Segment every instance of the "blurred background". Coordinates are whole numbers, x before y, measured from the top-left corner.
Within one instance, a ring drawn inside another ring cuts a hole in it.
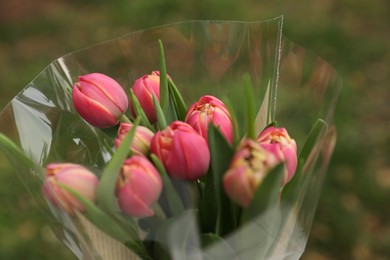
[[[390,15],[390,2],[386,0],[358,1],[354,0],[270,1],[266,2],[251,0],[236,1],[232,0],[189,0],[185,1],[173,0],[160,1],[154,0],[111,1],[65,0],[0,0],[0,108],[5,107],[8,102],[42,70],[52,61],[69,52],[134,31],[157,25],[185,20],[200,19],[253,21],[266,19],[281,15],[285,16],[284,33],[289,39],[329,61],[343,77],[344,85],[336,111],[335,120],[338,130],[338,141],[322,193],[305,254],[301,259],[390,259],[390,110],[388,106],[390,95],[389,89],[390,77]],[[75,259],[68,249],[55,238],[18,178],[2,172],[0,167],[0,259]]]

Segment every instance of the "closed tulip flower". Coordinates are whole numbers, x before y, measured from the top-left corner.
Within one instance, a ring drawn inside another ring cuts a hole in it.
[[[117,196],[120,208],[125,213],[130,216],[142,218],[152,216],[155,214],[152,208],[152,206],[158,199],[162,190],[162,183],[160,175],[151,162],[150,162],[144,157],[140,155],[135,155],[125,161],[122,167],[120,175],[117,184]]]
[[[202,136],[201,136],[189,125],[180,121],[175,121],[165,129],[156,133],[151,142],[151,152],[155,154],[163,163],[169,175],[178,179],[191,180],[196,180],[205,174],[208,169],[210,161],[210,154],[207,143]]]
[[[160,97],[160,76],[159,71],[154,71],[149,75],[145,75],[135,81],[134,85],[132,87],[134,94],[137,98],[148,119],[152,124],[156,122],[157,118],[156,113],[153,102],[153,94],[159,101]],[[131,112],[134,117],[136,116],[134,108],[132,103],[130,101],[130,108]]]
[[[145,155],[146,157],[149,153],[150,149],[150,144],[151,140],[154,135],[154,133],[149,129],[145,127],[141,126],[137,126],[135,134],[133,138],[133,140],[130,146],[130,150],[136,154]],[[120,123],[117,136],[114,143],[116,148],[118,148],[124,138],[133,126],[131,123]]]
[[[251,139],[244,139],[239,146],[237,151],[234,156],[228,171],[223,175],[223,186],[226,193],[233,201],[243,207],[248,207],[253,197],[256,190],[270,170],[277,165],[277,161],[273,154],[260,147],[260,145]]]
[[[211,123],[218,127],[225,138],[228,142],[232,143],[233,139],[233,128],[231,118],[228,110],[221,100],[213,96],[207,95],[201,97],[198,101],[191,105],[187,112],[185,122],[189,124],[201,135],[208,141],[207,137],[208,127],[210,123]]]
[[[47,199],[54,205],[72,214],[76,210],[81,212],[85,210],[83,206],[76,197],[64,189],[61,185],[64,185],[72,189],[90,201],[94,201],[98,183],[98,178],[94,174],[84,167],[78,164],[62,163],[53,163],[46,166],[46,174],[43,186],[43,192]]]
[[[285,175],[283,179],[283,185],[290,181],[294,175],[297,167],[297,148],[295,140],[290,137],[286,129],[284,128],[268,127],[261,132],[258,137],[257,140],[261,147],[274,154],[279,163],[284,162],[285,164]]]
[[[128,107],[128,99],[126,94],[122,87],[113,79],[103,74],[97,73],[94,73],[80,76],[78,82],[75,83],[73,88],[72,95],[73,101],[75,108],[82,118],[95,127],[104,128],[112,127],[118,124],[119,120],[124,114]]]

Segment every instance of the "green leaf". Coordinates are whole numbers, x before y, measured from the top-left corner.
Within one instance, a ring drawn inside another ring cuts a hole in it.
[[[156,97],[156,96],[153,95],[153,101],[156,112],[157,120],[157,125],[159,130],[162,130],[166,128],[167,126],[167,122],[165,116],[161,107]]]
[[[203,233],[205,234],[201,234],[201,244],[202,248],[205,248],[212,245],[212,244],[223,241],[225,240],[220,236],[214,233]]]
[[[216,232],[216,227],[219,209],[218,211],[218,205],[216,197],[217,190],[215,189],[213,173],[210,168],[205,177],[205,181],[203,190],[203,194],[201,194],[202,199],[199,207],[200,209],[200,223],[202,232]]]
[[[290,182],[286,184],[282,191],[282,199],[288,199],[289,201],[293,201],[297,194],[301,186],[302,182],[304,178],[303,173],[303,169],[310,154],[313,150],[319,139],[325,132],[327,128],[327,124],[323,119],[318,119],[308,135],[304,144],[299,154],[298,159],[298,163],[296,172],[294,176]]]
[[[161,40],[159,40],[160,54],[160,98],[159,102],[161,109],[163,115],[164,113],[165,121],[169,124],[178,119],[176,112],[175,108],[180,106],[179,102],[171,92],[171,88],[169,87],[168,80],[165,57],[164,51],[163,44]]]
[[[210,124],[208,131],[208,135],[211,160],[210,170],[206,176],[204,196],[203,196],[200,215],[202,230],[205,233],[211,232],[223,235],[227,234],[233,230],[234,230],[237,225],[238,221],[237,219],[238,209],[230,200],[226,195],[223,189],[223,176],[228,169],[232,158],[235,152],[216,126]],[[216,225],[216,229],[212,228]]]
[[[112,217],[100,209],[89,200],[73,189],[63,184],[58,185],[73,195],[77,198],[80,203],[84,206],[85,210],[85,215],[89,221],[102,231],[113,238],[123,243],[130,249],[141,256],[144,255],[148,255],[142,243],[139,238],[137,229],[124,229],[122,225],[118,224],[115,218]]]
[[[172,214],[175,215],[183,211],[184,207],[182,202],[171,181],[163,165],[156,155],[152,154],[151,153],[151,158],[158,171],[159,171],[162,179],[164,189],[163,191],[166,195],[168,202],[169,207]]]
[[[100,209],[89,200],[73,189],[66,185],[62,184],[57,184],[62,188],[70,193],[77,198],[78,201],[84,206],[85,210],[85,216],[97,227],[106,233],[119,241],[124,242],[135,239],[131,235],[123,231],[123,230],[110,216]]]
[[[130,145],[134,137],[136,129],[139,124],[140,118],[138,117],[134,123],[133,126],[127,134],[109,162],[105,168],[101,177],[97,191],[96,197],[98,205],[109,212],[115,214],[118,210],[118,206],[117,201],[115,195],[115,187],[119,173],[123,163],[127,157],[129,150]]]
[[[187,106],[177,87],[173,81],[169,78],[168,79],[169,94],[174,105],[176,115],[178,120],[183,121],[185,120],[185,118],[187,111]]]
[[[0,134],[0,149],[2,150],[9,160],[14,162],[14,165],[19,165],[19,166],[35,170],[38,172],[42,172],[43,170],[35,164],[33,160],[26,156],[24,152],[10,139],[5,135],[1,133]]]
[[[310,132],[306,140],[304,145],[301,150],[299,154],[299,160],[306,161],[317,142],[319,138],[323,135],[327,128],[327,124],[324,120],[320,119],[318,119],[313,127]]]
[[[159,40],[160,60],[160,102],[162,110],[165,111],[167,110],[169,100],[168,85],[167,75],[165,57],[163,44],[161,40]]]
[[[250,78],[249,74],[245,74],[244,77],[245,100],[246,105],[247,135],[248,138],[254,139],[256,138],[255,129],[255,115],[256,117],[255,104],[253,88]]]
[[[133,105],[136,116],[141,118],[141,120],[140,124],[150,129],[154,129],[153,128],[143,109],[140,104],[138,99],[135,95],[132,89],[130,89],[130,98]]]
[[[226,106],[228,110],[232,121],[234,133],[234,137],[233,144],[238,144],[240,141],[240,136],[239,129],[238,125],[236,112],[230,100],[226,97],[225,97],[223,101]]]
[[[285,164],[281,163],[271,170],[267,174],[258,187],[250,204],[247,208],[243,210],[243,213],[241,222],[245,223],[249,222],[257,217],[266,211],[269,207],[277,204],[279,196],[281,185],[282,178],[284,174],[284,165]]]

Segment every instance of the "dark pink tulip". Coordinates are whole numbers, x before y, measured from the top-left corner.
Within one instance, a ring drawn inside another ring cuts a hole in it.
[[[291,180],[295,173],[297,166],[297,148],[295,140],[290,137],[286,129],[282,128],[268,127],[261,132],[258,137],[257,140],[261,147],[274,154],[279,163],[284,162],[286,167],[285,176],[282,184],[284,185]]]
[[[154,71],[149,75],[145,75],[140,78],[136,80],[132,88],[132,89],[147,117],[152,124],[157,121],[156,113],[153,102],[153,94],[159,101],[160,97],[160,76],[159,71]],[[133,116],[136,117],[135,111],[132,103],[130,100],[130,109]]]
[[[59,208],[64,210],[72,214],[75,210],[80,211],[84,211],[83,205],[79,202],[77,198],[60,186],[61,184],[67,186],[80,194],[90,201],[94,201],[99,179],[90,171],[81,165],[68,163],[53,163],[46,166],[46,174],[43,186],[43,191],[45,196],[51,203]]]
[[[198,101],[191,105],[187,112],[185,122],[189,124],[201,135],[207,140],[207,133],[209,124],[212,123],[219,128],[221,132],[227,140],[231,143],[233,142],[233,128],[231,118],[228,110],[221,100],[213,96],[207,95],[201,97]]]
[[[150,162],[144,157],[140,155],[135,155],[125,161],[122,167],[120,175],[118,179],[117,188],[117,196],[120,208],[125,213],[130,216],[142,218],[152,216],[155,214],[152,208],[152,206],[158,199],[162,190],[162,183],[160,175],[151,162]]]
[[[81,116],[83,118],[92,125],[101,128],[106,128],[115,126],[128,108],[128,99],[126,94],[122,87],[113,79],[103,74],[97,73],[93,73],[78,77],[79,81],[74,84],[72,95],[73,101],[75,108]]]
[[[169,175],[178,179],[195,180],[204,175],[208,169],[210,161],[210,152],[207,143],[204,138],[197,133],[190,125],[180,121],[174,121],[172,124],[162,131],[158,131],[153,138],[151,142],[151,152],[155,154],[163,163]]]
[[[133,138],[133,140],[130,146],[131,151],[135,153],[136,154],[148,156],[150,149],[150,144],[151,140],[154,135],[154,133],[149,129],[145,127],[141,126],[137,126],[135,134]],[[116,148],[118,148],[124,138],[133,126],[131,123],[120,123],[117,136],[114,143]]]
[[[240,144],[233,158],[229,169],[223,177],[223,186],[226,193],[233,201],[243,207],[248,207],[258,186],[261,185],[261,182],[271,169],[277,165],[277,161],[273,154],[260,147],[260,145],[251,139],[244,139]]]

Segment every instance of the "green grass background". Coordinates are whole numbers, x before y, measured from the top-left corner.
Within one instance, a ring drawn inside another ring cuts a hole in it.
[[[325,183],[307,247],[303,259],[390,259],[390,157],[390,111],[389,107],[390,59],[390,15],[390,2],[386,0],[359,1],[353,0],[272,1],[194,0],[181,1],[133,0],[94,1],[80,0],[0,0],[0,108],[4,107],[20,90],[53,60],[69,52],[137,30],[166,23],[196,19],[237,20],[252,21],[266,19],[285,14],[284,33],[290,39],[326,59],[337,69],[344,79],[344,85],[336,111],[335,120],[338,130],[338,142]],[[55,238],[18,178],[2,171],[0,166],[0,259],[76,259],[73,255]]]

